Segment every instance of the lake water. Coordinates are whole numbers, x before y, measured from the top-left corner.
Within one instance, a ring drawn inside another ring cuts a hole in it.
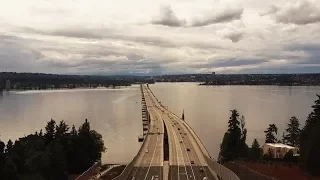
[[[85,118],[89,120],[92,128],[102,134],[107,150],[103,157],[103,163],[125,163],[131,160],[141,146],[137,139],[142,132],[141,111],[141,98],[139,85],[126,88],[120,89],[86,89],[43,91],[9,92],[4,92],[0,97],[0,138],[4,141],[17,138],[43,128],[52,117],[57,121],[64,120],[70,125],[74,124],[78,127],[83,123]],[[253,139],[257,138],[261,145],[264,141],[264,131],[270,123],[274,123],[279,127],[279,139],[290,117],[294,115],[300,119],[302,125],[311,110],[311,106],[316,98],[316,93],[320,94],[320,87],[293,87],[271,86],[199,86],[195,83],[158,83],[149,86],[164,105],[181,117],[184,108],[186,120],[198,134],[212,156],[217,156],[223,135],[227,128],[227,123],[231,109],[238,109],[240,113],[246,117],[246,126],[248,130],[247,144],[251,145]]]

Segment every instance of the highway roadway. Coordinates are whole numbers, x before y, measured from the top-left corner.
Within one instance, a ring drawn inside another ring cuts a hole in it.
[[[154,112],[158,110],[154,105],[152,100],[145,86],[143,86],[143,90],[147,108],[150,114],[150,121],[149,130],[144,143],[140,150],[141,154],[136,161],[134,165],[127,178],[127,180],[163,180],[163,145],[164,127],[162,119],[158,115],[158,114]]]
[[[181,119],[176,116],[159,103],[157,99],[150,90],[147,88],[148,97],[152,98],[153,105],[157,108],[154,112],[162,119],[166,126],[168,134],[169,144],[169,169],[168,180],[203,180],[205,176],[208,179],[212,180],[216,180],[214,173],[211,172],[207,164],[202,151],[193,135]]]
[[[134,163],[133,167],[126,178],[128,180],[202,180],[206,179],[211,180],[218,180],[213,172],[209,169],[205,159],[203,147],[197,141],[194,134],[181,119],[169,111],[163,106],[160,103],[147,86],[143,85],[142,87],[148,111],[150,115],[150,119],[149,130],[144,142]],[[163,150],[164,138],[164,125],[166,126],[169,144],[169,168],[168,172],[164,172],[164,154]]]

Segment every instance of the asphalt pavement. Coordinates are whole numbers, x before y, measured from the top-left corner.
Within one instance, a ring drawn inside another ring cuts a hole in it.
[[[160,104],[157,99],[147,87],[143,86],[144,95],[150,117],[149,131],[145,139],[144,145],[141,147],[139,156],[136,160],[133,167],[128,175],[127,180],[160,180],[164,179],[173,180],[203,180],[205,176],[209,180],[217,180],[208,167],[202,150],[192,132],[185,125],[182,120],[174,115]],[[163,149],[164,129],[164,125],[166,126],[169,143],[169,174],[163,175]],[[168,176],[164,178],[163,176]]]

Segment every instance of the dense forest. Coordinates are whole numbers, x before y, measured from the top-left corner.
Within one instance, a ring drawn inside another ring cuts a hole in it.
[[[53,120],[49,121],[46,126],[44,132],[42,130],[18,139],[13,143],[10,139],[6,144],[0,140],[0,180],[7,180],[67,180],[69,174],[78,174],[83,172],[93,165],[93,164],[101,159],[101,153],[105,151],[104,143],[100,134],[90,128],[90,124],[86,119],[85,121],[78,130],[73,125],[71,129],[63,120],[57,123]]]
[[[130,86],[131,84],[143,82],[144,83],[153,83],[153,80],[148,78],[136,76],[100,76],[78,75],[60,75],[54,74],[32,73],[26,73],[4,72],[0,72],[0,89],[17,89],[21,90],[36,89],[49,89],[70,88],[85,87],[90,88],[94,88],[100,86],[104,87],[125,86]]]
[[[223,138],[220,148],[219,159],[222,163],[235,160],[240,158],[245,159],[257,160],[260,159],[271,161],[275,160],[302,164],[303,169],[312,175],[320,175],[320,145],[319,141],[320,137],[320,97],[318,94],[314,105],[311,106],[313,110],[306,119],[304,127],[300,128],[299,120],[294,116],[291,117],[283,134],[281,139],[277,139],[278,129],[275,124],[270,124],[268,128],[264,131],[266,139],[265,138],[265,143],[281,143],[296,147],[298,147],[300,152],[300,156],[295,156],[291,150],[287,152],[282,159],[273,159],[273,156],[269,153],[263,155],[260,145],[255,138],[250,149],[246,143],[247,131],[245,127],[245,120],[244,116],[241,116],[237,110],[231,110],[231,115],[228,122],[228,129]]]

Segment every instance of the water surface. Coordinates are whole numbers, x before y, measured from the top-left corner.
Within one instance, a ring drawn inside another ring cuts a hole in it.
[[[291,116],[296,116],[304,126],[306,118],[311,111],[311,106],[317,98],[316,93],[320,94],[320,87],[304,86],[295,87],[283,86],[200,86],[196,83],[158,83],[153,85],[149,85],[153,92],[162,102],[166,106],[181,117],[184,108],[185,114],[185,119],[192,127],[200,137],[211,155],[216,157],[219,152],[220,143],[227,128],[227,124],[230,114],[230,109],[237,109],[246,119],[246,126],[248,130],[247,144],[251,146],[253,139],[257,138],[261,146],[264,142],[265,138],[264,132],[270,123],[275,123],[279,129],[278,138],[282,138],[282,133],[286,127],[286,125]]]
[[[51,118],[57,121],[64,120],[70,125],[75,124],[78,128],[83,122],[86,117],[90,121],[91,127],[102,134],[107,150],[103,157],[103,163],[126,163],[132,159],[140,147],[137,138],[142,133],[141,110],[141,96],[139,86],[133,86],[128,88],[118,89],[86,89],[42,91],[10,92],[4,92],[0,97],[0,138],[4,141],[17,138],[34,132],[44,127]],[[227,128],[227,123],[231,109],[238,109],[240,113],[246,117],[246,126],[248,130],[247,144],[251,145],[253,138],[257,138],[261,145],[264,141],[264,131],[270,123],[274,123],[279,127],[279,139],[290,117],[294,115],[298,117],[302,125],[311,110],[311,106],[316,98],[316,93],[320,94],[320,87],[249,86],[199,86],[195,83],[158,83],[149,86],[158,98],[180,117],[184,108],[186,120],[198,134],[212,156],[217,156],[223,135]]]
[[[132,87],[120,89],[86,89],[64,90],[28,91],[22,92],[4,92],[0,98],[0,139],[5,142],[9,139],[16,139],[44,128],[46,124],[51,118],[57,121],[65,120],[71,127],[73,123],[78,128],[84,121],[87,117],[92,128],[102,134],[107,150],[102,159],[105,163],[126,163],[131,160],[138,150],[140,146],[138,142],[138,136],[142,133],[141,108],[141,96],[139,86],[132,86]]]

